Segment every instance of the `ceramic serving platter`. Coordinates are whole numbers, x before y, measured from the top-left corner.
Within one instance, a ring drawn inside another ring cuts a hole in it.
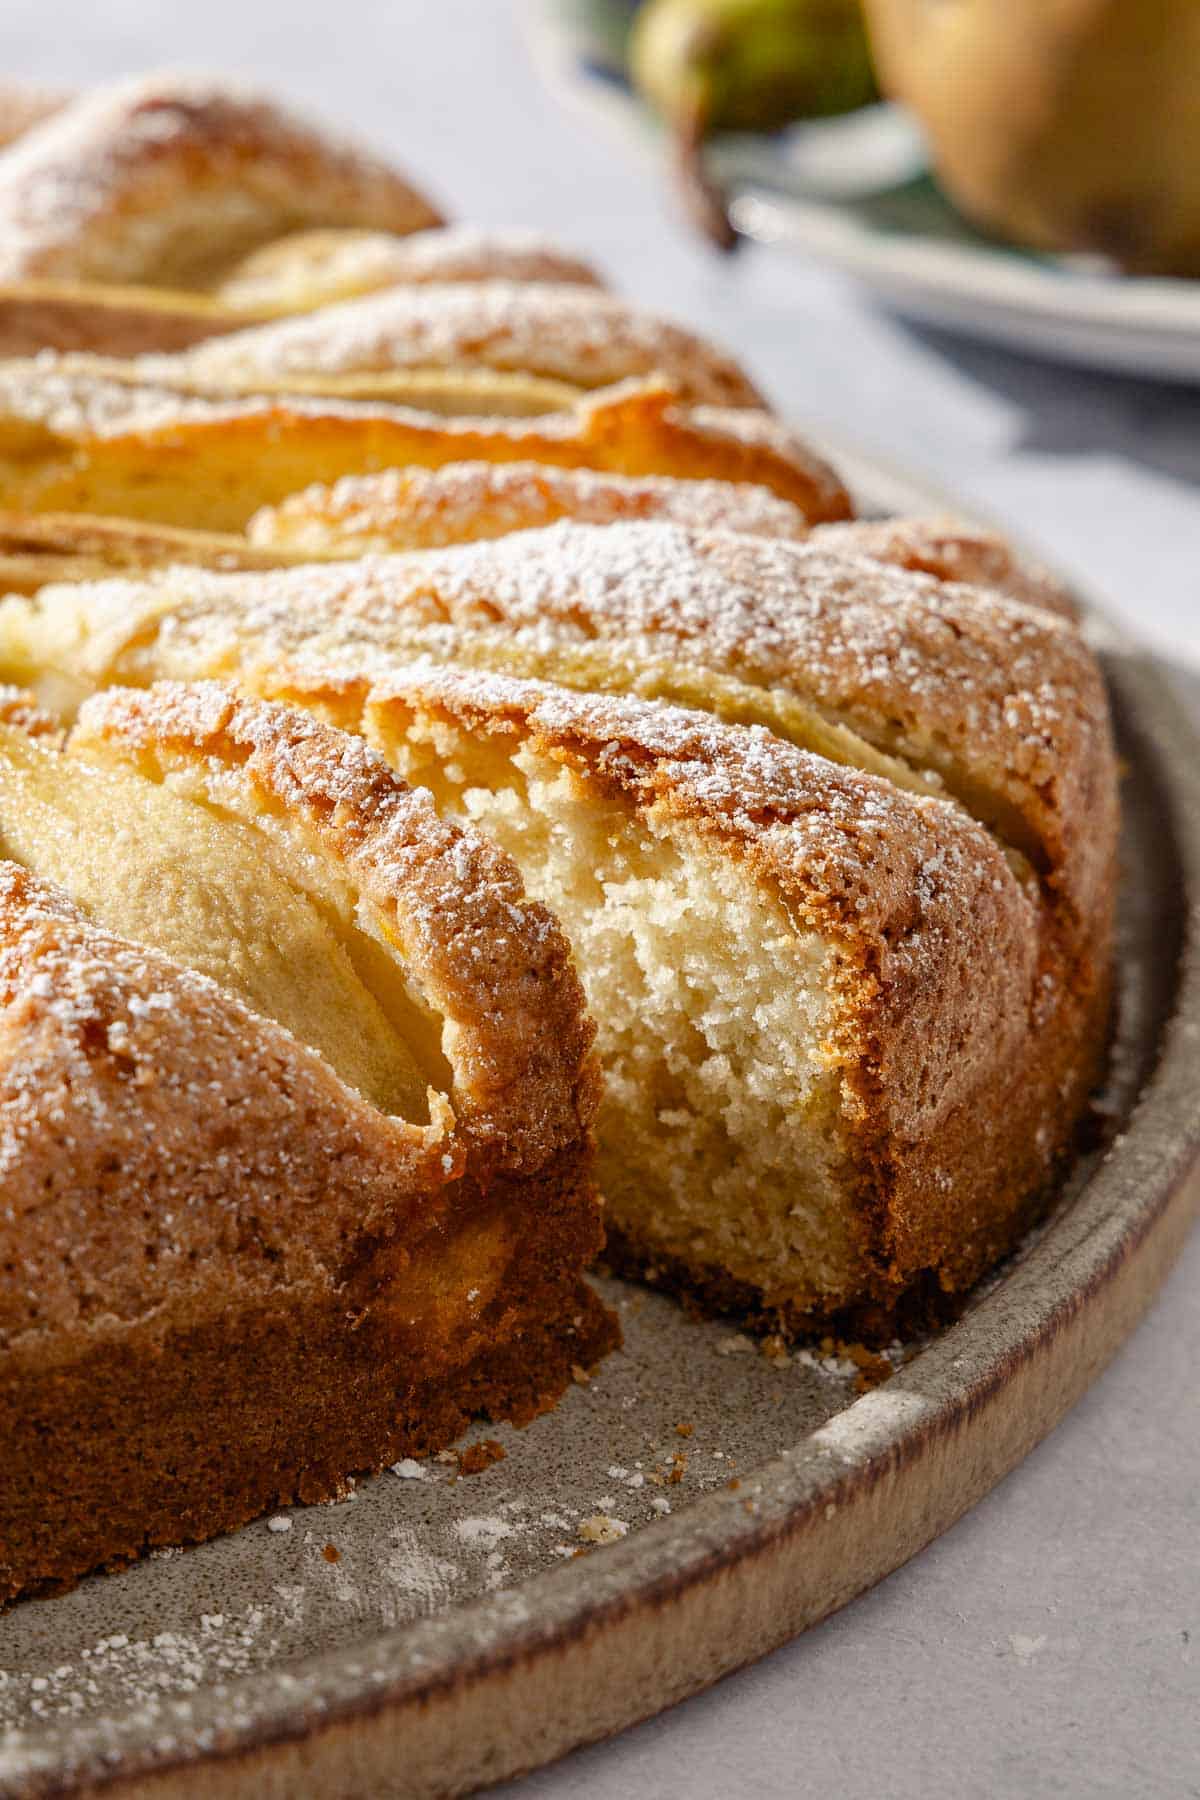
[[[713,173],[732,200],[731,218],[742,235],[816,257],[853,275],[889,305],[915,319],[1048,357],[1128,373],[1200,383],[1200,280],[1124,276],[1098,258],[1034,254],[984,236],[956,211],[932,178],[920,132],[900,109],[880,104],[837,119],[806,124],[768,135],[730,134],[714,142],[708,153]],[[625,74],[625,38],[639,0],[526,0],[525,16],[539,65],[556,91],[633,151],[665,169],[667,156],[657,123],[631,90]]]
[[[1076,1166],[1049,1221],[939,1338],[894,1349],[883,1384],[829,1346],[766,1352],[727,1323],[695,1324],[664,1296],[616,1281],[600,1283],[624,1321],[625,1348],[527,1431],[480,1427],[506,1454],[477,1475],[462,1475],[456,1460],[398,1465],[338,1505],[294,1510],[207,1545],[168,1554],[0,1616],[0,1797],[96,1793],[243,1798],[458,1795],[529,1768],[662,1709],[778,1645],[879,1580],[953,1523],[1052,1428],[1138,1322],[1179,1249],[1198,1201],[1200,1005],[1200,745],[1157,672],[1098,622],[1127,765],[1118,1037],[1104,1106],[1106,1141]],[[833,446],[864,511],[930,508],[930,494]]]

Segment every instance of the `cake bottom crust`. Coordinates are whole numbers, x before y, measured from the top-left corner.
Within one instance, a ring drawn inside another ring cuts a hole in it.
[[[580,1369],[589,1369],[621,1341],[618,1320],[583,1281],[574,1281],[526,1302],[499,1342],[487,1343],[462,1364],[422,1379],[407,1348],[399,1362],[383,1327],[348,1328],[344,1308],[273,1311],[173,1335],[152,1352],[144,1342],[116,1341],[80,1365],[51,1369],[0,1390],[0,1431],[9,1470],[0,1499],[0,1604],[25,1594],[65,1590],[90,1571],[126,1565],[152,1547],[200,1541],[238,1528],[271,1509],[344,1497],[348,1476],[374,1473],[402,1457],[426,1455],[451,1443],[476,1416],[523,1426],[555,1403]]]
[[[960,1311],[966,1296],[945,1291],[932,1270],[924,1271],[893,1299],[864,1298],[823,1308],[767,1296],[763,1289],[718,1267],[668,1254],[610,1221],[602,1265],[613,1274],[648,1285],[674,1297],[696,1319],[726,1318],[754,1335],[781,1337],[792,1343],[824,1336],[877,1347],[945,1325]]]

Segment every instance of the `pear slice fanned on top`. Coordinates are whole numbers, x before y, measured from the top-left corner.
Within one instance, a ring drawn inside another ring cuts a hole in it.
[[[0,724],[0,854],[65,889],[93,920],[204,974],[323,1055],[346,1082],[383,1111],[414,1119],[428,1118],[427,1081],[408,1043],[359,973],[347,943],[348,920],[338,921],[272,866],[260,834],[122,768],[100,768],[37,743],[12,725]]]

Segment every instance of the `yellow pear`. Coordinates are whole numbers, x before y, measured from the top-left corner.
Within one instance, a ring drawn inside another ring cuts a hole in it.
[[[1105,253],[1130,270],[1200,274],[1200,0],[865,0],[883,88],[912,108],[926,129],[939,179],[965,212],[988,228],[1036,247]]]

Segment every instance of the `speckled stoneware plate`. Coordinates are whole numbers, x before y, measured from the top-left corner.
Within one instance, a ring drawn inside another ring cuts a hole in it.
[[[507,1457],[467,1479],[450,1462],[397,1466],[337,1506],[297,1510],[196,1549],[157,1555],[124,1574],[92,1579],[64,1597],[24,1603],[0,1619],[0,1795],[75,1794],[305,1798],[456,1795],[529,1768],[662,1709],[781,1643],[875,1583],[955,1521],[1051,1430],[1136,1324],[1179,1249],[1199,1197],[1197,1059],[1200,1054],[1200,745],[1158,674],[1099,624],[1128,767],[1119,1034],[1107,1106],[1114,1131],[1108,1147],[1078,1165],[1050,1221],[943,1335],[903,1358],[887,1383],[859,1396],[854,1366],[810,1350],[772,1360],[727,1324],[695,1325],[665,1298],[614,1282],[604,1288],[622,1313],[627,1347],[528,1431],[495,1430]],[[833,448],[866,510],[929,509],[931,495]]]

